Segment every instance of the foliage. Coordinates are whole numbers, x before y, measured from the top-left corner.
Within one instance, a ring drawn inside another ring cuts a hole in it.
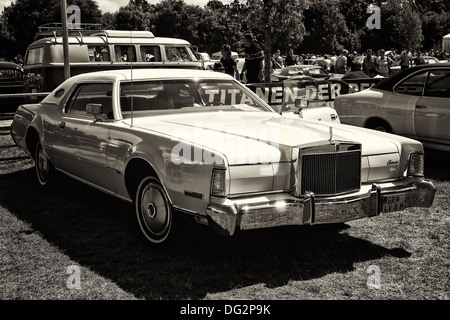
[[[151,17],[148,11],[149,7],[148,3],[143,0],[131,0],[128,5],[120,8],[115,18],[115,22],[117,29],[124,30],[141,30],[150,31],[150,25]]]
[[[1,41],[8,40],[13,41],[14,45],[8,48],[6,55],[10,57],[19,53],[23,55],[28,45],[33,41],[35,33],[37,32],[40,25],[61,21],[61,11],[60,0],[18,0],[5,8],[2,14],[7,29],[9,33],[9,37],[4,38],[0,38]],[[71,4],[80,6],[81,12],[81,18],[83,23],[98,23],[101,18],[101,12],[96,1],[92,0],[72,0]]]
[[[438,13],[433,11],[429,11],[422,16],[422,33],[424,37],[422,44],[423,48],[431,48],[439,50],[441,49],[442,36],[450,33],[450,12],[444,12]]]
[[[378,42],[388,48],[394,48],[401,50],[406,48],[410,49],[419,49],[423,39],[421,27],[421,20],[419,14],[412,10],[411,6],[406,2],[402,3],[394,0],[389,0],[386,5],[383,12],[388,17],[383,20],[385,21],[378,35],[378,39],[382,38],[383,41],[378,40]]]
[[[349,31],[345,22],[345,18],[341,12],[339,12],[337,4],[324,0],[313,2],[305,12],[305,24],[307,27],[307,36],[302,44],[309,52],[318,53],[330,53],[336,50],[342,49],[345,39],[349,37]]]

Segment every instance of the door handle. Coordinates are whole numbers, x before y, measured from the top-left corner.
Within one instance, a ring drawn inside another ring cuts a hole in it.
[[[416,105],[416,108],[419,109],[424,109],[428,107],[424,105],[423,105]]]
[[[63,129],[64,127],[65,129],[65,122],[60,122],[59,127]]]

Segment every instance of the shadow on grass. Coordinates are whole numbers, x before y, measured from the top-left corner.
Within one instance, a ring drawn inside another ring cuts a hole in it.
[[[450,158],[450,152],[446,151],[435,150],[427,148],[425,148],[425,177],[433,179],[443,181],[450,181],[450,172],[449,168]]]
[[[171,241],[160,245],[152,245],[141,236],[136,223],[132,206],[58,174],[57,187],[43,188],[36,183],[33,168],[6,175],[0,175],[1,194],[0,203],[19,218],[27,222],[47,240],[53,243],[72,259],[101,275],[112,280],[122,288],[142,299],[202,299],[209,293],[223,292],[235,288],[263,283],[268,287],[284,286],[290,280],[305,280],[320,277],[330,273],[352,271],[354,262],[377,259],[384,256],[409,257],[410,253],[400,248],[388,249],[364,240],[355,238],[341,232],[349,226],[342,224],[307,227],[286,227],[242,232],[234,237],[221,237],[211,234],[205,227],[181,218],[176,220],[176,227]]]

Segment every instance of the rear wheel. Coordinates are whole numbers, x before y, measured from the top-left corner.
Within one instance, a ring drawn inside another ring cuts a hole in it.
[[[146,238],[153,243],[160,243],[167,239],[170,233],[172,222],[172,207],[165,191],[158,179],[152,176],[146,176],[141,179],[136,193],[135,204],[136,215],[140,229]]]
[[[367,128],[383,132],[392,133],[393,133],[392,129],[389,124],[384,121],[380,120],[376,120],[378,121],[373,121],[367,124]]]
[[[42,147],[41,143],[38,142],[38,143],[35,150],[35,166],[37,178],[40,185],[45,186],[49,185],[50,182],[52,178],[53,172],[53,167],[47,155]]]

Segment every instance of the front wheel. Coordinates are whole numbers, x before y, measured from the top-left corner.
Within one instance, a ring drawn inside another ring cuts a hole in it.
[[[53,168],[52,164],[49,159],[42,147],[41,143],[38,143],[36,147],[35,156],[35,165],[36,173],[39,184],[43,186],[47,186],[51,180],[53,172]]]
[[[141,230],[145,237],[150,241],[154,243],[160,243],[167,239],[170,233],[172,222],[172,207],[165,191],[160,182],[155,178],[151,176],[146,176],[141,181],[137,189],[135,201],[135,207],[138,223]]]

